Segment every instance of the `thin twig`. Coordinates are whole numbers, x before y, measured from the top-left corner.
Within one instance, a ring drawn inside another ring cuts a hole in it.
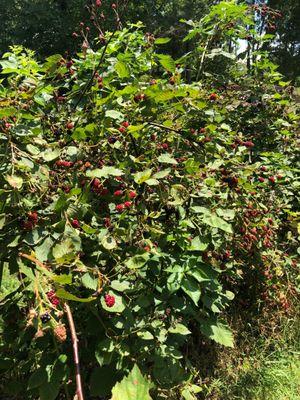
[[[20,251],[19,256],[27,259],[31,261],[40,267],[44,269],[47,269],[48,271],[48,267],[44,264],[38,260],[34,257],[30,255],[23,253],[21,253]]]
[[[80,365],[78,347],[78,340],[75,327],[72,313],[70,308],[68,304],[64,302],[64,308],[67,315],[67,317],[71,333],[71,337],[73,346],[74,360],[76,372],[76,392],[78,399],[79,400],[84,400],[84,398],[81,380]]]
[[[114,31],[112,33],[108,40],[103,48],[100,59],[91,76],[89,80],[85,86],[79,97],[79,98],[73,107],[71,111],[74,112],[84,96],[87,91],[92,86],[94,78],[95,78],[96,74],[102,63],[107,50],[108,46],[115,35],[118,29],[118,27],[116,27]]]
[[[153,122],[147,122],[147,124],[153,126],[163,129],[171,131],[178,133],[181,133],[181,131],[174,128],[169,127]]]

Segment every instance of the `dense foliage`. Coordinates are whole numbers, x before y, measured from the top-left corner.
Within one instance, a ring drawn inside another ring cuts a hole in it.
[[[99,49],[88,48],[71,59],[56,55],[48,57],[44,63],[37,62],[32,51],[13,46],[0,62],[3,69],[0,91],[1,142],[0,213],[1,266],[18,281],[18,287],[2,299],[2,320],[1,367],[4,371],[1,391],[16,398],[41,399],[70,398],[75,391],[75,377],[71,340],[65,306],[71,307],[79,340],[83,386],[88,398],[109,396],[112,390],[114,400],[181,398],[192,400],[200,389],[190,349],[214,341],[221,345],[234,347],[234,338],[224,312],[236,295],[242,303],[245,287],[254,291],[266,307],[281,308],[288,313],[293,301],[299,228],[299,172],[296,133],[299,119],[290,88],[262,49],[269,35],[255,30],[254,8],[223,1],[198,23],[188,21],[185,42],[190,42],[190,51],[176,61],[160,49],[170,40],[144,33],[139,23],[105,35]],[[237,54],[241,39],[255,44],[250,50]]]
[[[95,37],[95,31],[89,10],[94,0],[51,0],[46,2],[42,0],[0,0],[0,4],[2,27],[2,34],[0,38],[0,55],[9,49],[9,45],[22,45],[36,51],[38,55],[43,57],[55,53],[63,54],[67,51],[71,54],[77,50],[77,44],[72,38],[72,33],[78,30],[82,21],[90,30],[89,38]],[[119,4],[127,3],[126,20],[135,23],[142,20],[148,31],[171,36],[172,42],[167,46],[175,57],[189,51],[188,43],[182,46],[181,41],[184,31],[179,19],[198,20],[206,14],[211,6],[221,2],[217,0],[163,0],[121,0]],[[277,10],[279,14],[277,18],[273,19],[266,18],[266,12],[260,19],[260,15],[256,15],[257,23],[262,25],[270,33],[276,32],[276,39],[266,47],[271,55],[273,61],[279,64],[280,70],[288,79],[292,79],[299,86],[299,78],[300,20],[300,4],[299,0],[282,1],[278,0],[246,0],[249,5],[267,6]],[[114,25],[111,10],[112,1],[103,0],[101,3],[102,21],[108,29],[112,30]]]

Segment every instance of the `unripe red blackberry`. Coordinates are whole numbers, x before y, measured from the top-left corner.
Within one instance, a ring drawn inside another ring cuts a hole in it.
[[[115,207],[118,212],[122,212],[123,211],[125,207],[124,204],[117,204],[119,205],[115,205],[117,206]]]
[[[73,219],[71,222],[72,227],[76,229],[80,228],[80,223],[77,219]]]
[[[108,308],[109,306],[110,308],[114,306],[115,304],[115,297],[111,295],[107,294],[104,297],[105,302]]]
[[[133,199],[133,197],[134,199],[137,195],[135,191],[130,191],[129,194],[129,198]]]

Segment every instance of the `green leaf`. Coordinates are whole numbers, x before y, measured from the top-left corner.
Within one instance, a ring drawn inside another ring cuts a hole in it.
[[[167,153],[163,153],[165,154],[161,154],[158,158],[158,160],[160,163],[173,164],[178,164],[176,160]]]
[[[166,70],[171,72],[175,72],[176,66],[175,62],[171,56],[163,54],[156,54],[157,57],[159,62]]]
[[[207,249],[209,243],[204,241],[201,241],[199,236],[193,238],[188,249],[190,251],[203,251]]]
[[[18,114],[18,110],[16,108],[12,107],[8,107],[4,108],[0,108],[0,118],[7,117],[11,116],[16,115]]]
[[[115,65],[115,69],[119,77],[122,78],[129,77],[130,75],[130,71],[127,65],[123,62],[119,60],[118,60]]]
[[[122,292],[126,290],[130,289],[131,285],[130,286],[130,282],[126,281],[122,281],[114,280],[111,283],[111,288],[117,291]]]
[[[181,285],[182,290],[192,299],[195,305],[198,305],[201,293],[198,283],[192,277],[188,276],[189,277],[186,277],[182,280]]]
[[[115,239],[111,236],[107,236],[107,235],[102,238],[101,243],[104,248],[108,250],[111,250],[117,247],[117,243]]]
[[[124,114],[121,113],[121,112],[114,110],[108,110],[105,112],[105,116],[110,118],[113,119],[121,121],[125,119]]]
[[[199,172],[199,170],[200,162],[196,161],[193,159],[189,159],[184,162],[185,167],[185,170],[190,174],[194,174]]]
[[[182,205],[186,200],[188,195],[188,191],[187,190],[184,186],[179,184],[174,184],[176,185],[172,185],[170,192],[171,197],[175,200],[171,201],[170,200],[168,204],[173,205]]]
[[[73,283],[72,282],[72,276],[71,274],[67,275],[66,274],[63,274],[59,275],[52,275],[52,277],[53,281],[62,285],[69,284]]]
[[[171,38],[163,37],[165,38],[159,38],[154,41],[154,44],[159,45],[169,43],[171,40]]]
[[[154,337],[151,332],[150,332],[146,330],[140,330],[142,331],[138,331],[137,334],[138,337],[144,340],[153,340],[154,338]]]
[[[227,223],[226,221],[214,214],[208,215],[208,214],[203,216],[203,223],[204,223],[212,227],[214,227],[222,230],[228,233],[233,233],[233,230],[231,224]]]
[[[201,331],[204,335],[218,343],[227,347],[234,347],[234,344],[232,332],[228,326],[227,324],[223,323],[220,322],[215,319],[209,319],[205,320],[202,320],[200,325],[200,329]]]
[[[187,273],[192,276],[200,283],[205,281],[209,281],[213,280],[217,278],[217,272],[209,265],[200,264],[195,267],[197,268],[192,269],[189,271]]]
[[[97,298],[93,297],[85,298],[80,298],[70,293],[63,289],[58,289],[56,292],[57,297],[67,300],[68,300],[85,303],[93,301]]]
[[[93,371],[91,375],[90,382],[90,392],[91,396],[96,397],[101,396],[99,397],[104,397],[109,396],[111,392],[114,385],[116,381],[117,377],[115,372],[112,372],[110,368],[106,366],[102,367],[96,367]]]
[[[39,387],[39,400],[55,400],[57,397],[59,393],[60,384],[57,382],[47,382],[45,383]]]
[[[136,255],[130,258],[126,261],[125,260],[125,265],[130,269],[138,269],[144,266],[148,260],[149,259],[149,255],[150,254],[146,253],[141,255]]]
[[[36,258],[42,262],[45,262],[50,254],[54,241],[50,238],[52,237],[48,237],[38,246],[36,246],[34,250],[36,255]]]
[[[161,179],[166,177],[167,176],[171,173],[171,169],[169,168],[167,169],[165,169],[158,172],[153,175],[153,178],[157,179]]]
[[[48,162],[57,159],[60,155],[60,150],[58,149],[53,150],[49,149],[47,149],[47,150],[41,153],[40,155],[44,160]]]
[[[197,213],[201,213],[205,214],[209,213],[209,209],[205,207],[199,206],[192,206],[191,209],[192,212]]]
[[[145,182],[151,177],[152,171],[151,169],[147,169],[144,171],[138,172],[134,174],[133,173],[134,180],[137,184],[141,184]]]
[[[121,170],[117,168],[110,166],[106,166],[100,169],[90,170],[87,171],[86,175],[87,177],[96,178],[107,178],[110,176],[119,176],[124,175],[124,172]]]
[[[76,249],[75,245],[71,239],[67,239],[62,242],[57,244],[56,244],[52,251],[53,256],[55,259],[57,263],[61,263],[69,261],[75,258],[76,254],[75,253]]]
[[[81,278],[81,281],[84,287],[86,287],[88,289],[95,290],[93,291],[97,290],[98,284],[98,282],[96,278],[92,277],[89,273],[85,273]]]
[[[44,384],[48,379],[48,374],[47,370],[41,367],[40,367],[31,375],[28,381],[28,390],[36,388]]]
[[[112,391],[112,396],[111,400],[152,400],[152,399],[149,393],[150,389],[153,388],[153,384],[149,382],[146,378],[144,378],[139,369],[137,365],[135,364],[132,370],[128,376],[124,377],[122,381],[116,384]]]
[[[159,181],[156,179],[151,178],[149,179],[148,179],[145,183],[149,185],[150,186],[152,186],[159,185]]]
[[[170,333],[184,335],[189,335],[191,333],[188,328],[184,325],[180,323],[178,323],[173,327],[169,328],[169,330],[168,330]]]
[[[111,313],[122,313],[124,310],[126,306],[126,304],[122,296],[119,295],[111,292],[109,292],[109,294],[114,296],[115,300],[115,304],[111,307],[109,307],[106,305],[104,296],[101,297],[101,304],[104,310],[105,310]]]
[[[6,214],[0,214],[0,230],[3,229],[3,228],[5,224],[6,218]]]
[[[21,188],[23,184],[23,180],[22,178],[15,175],[7,175],[5,178],[10,185],[11,186],[15,189],[19,189]]]

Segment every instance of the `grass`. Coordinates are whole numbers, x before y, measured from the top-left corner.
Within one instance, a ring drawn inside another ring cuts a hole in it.
[[[254,336],[245,336],[238,347],[230,353],[225,351],[223,357],[222,352],[218,357],[222,359],[219,370],[206,386],[206,390],[203,399],[208,400],[300,400],[300,324],[299,311],[296,311],[291,318],[284,316],[277,321],[276,333]]]
[[[266,359],[258,359],[254,357],[245,360],[240,369],[236,373],[236,377],[231,383],[226,380],[218,379],[212,382],[206,395],[206,399],[239,400],[300,400],[300,352],[291,352],[287,354],[284,353],[273,355]]]

